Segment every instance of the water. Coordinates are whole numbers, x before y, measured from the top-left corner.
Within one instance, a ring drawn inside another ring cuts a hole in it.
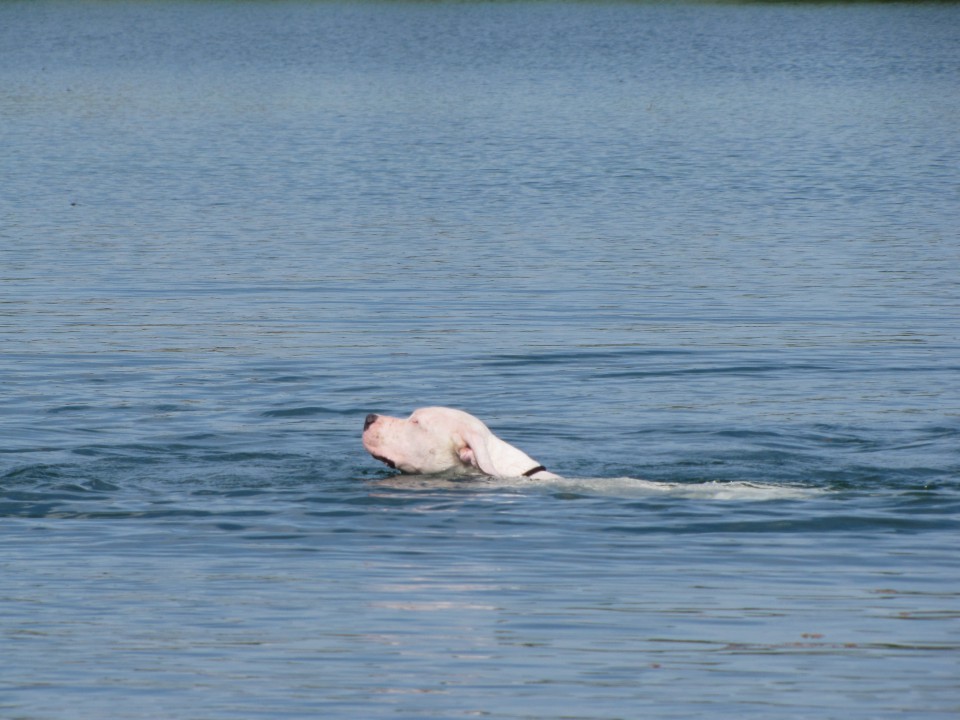
[[[0,650],[0,715],[12,718],[689,718],[954,718],[960,709],[960,237],[960,13],[955,5],[684,5],[529,3],[6,3],[0,5]],[[397,477],[364,453],[358,437],[367,412],[401,414],[431,403],[465,408],[565,479],[546,483]]]

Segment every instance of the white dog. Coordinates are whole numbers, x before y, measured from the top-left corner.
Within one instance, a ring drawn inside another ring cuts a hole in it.
[[[406,419],[371,414],[366,417],[362,439],[364,447],[375,458],[404,473],[421,474],[478,472],[501,478],[521,478],[549,479],[558,477],[521,451],[496,436],[477,418],[463,411],[441,407],[430,407],[416,410]]]

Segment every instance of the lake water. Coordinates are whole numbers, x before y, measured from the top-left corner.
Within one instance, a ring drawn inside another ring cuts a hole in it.
[[[960,6],[949,4],[317,3],[2,2],[0,15],[0,716],[29,720],[327,718],[957,718],[960,697]],[[465,408],[565,479],[543,483],[399,477],[364,453],[359,437],[367,412],[403,415],[431,403]]]

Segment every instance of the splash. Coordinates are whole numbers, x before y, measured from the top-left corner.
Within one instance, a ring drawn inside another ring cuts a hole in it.
[[[491,491],[535,489],[542,491],[583,495],[632,498],[641,497],[674,497],[705,500],[736,501],[801,500],[821,495],[826,491],[819,488],[740,481],[721,482],[717,481],[699,482],[658,482],[629,477],[603,478],[565,478],[538,480],[479,477],[453,478],[438,476],[420,476],[398,475],[379,481],[377,485],[399,490],[430,490]]]
[[[652,481],[629,477],[613,478],[591,478],[577,479],[567,478],[539,483],[543,487],[550,487],[560,491],[606,496],[637,497],[652,497],[661,496],[723,501],[745,501],[790,500],[804,499],[820,495],[825,491],[816,488],[741,481],[721,482],[717,481],[699,482],[666,482]]]

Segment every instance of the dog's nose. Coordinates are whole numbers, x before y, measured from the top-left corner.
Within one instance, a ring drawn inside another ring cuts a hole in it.
[[[364,425],[364,431],[368,429],[373,423],[375,423],[378,418],[377,414],[367,414]]]

